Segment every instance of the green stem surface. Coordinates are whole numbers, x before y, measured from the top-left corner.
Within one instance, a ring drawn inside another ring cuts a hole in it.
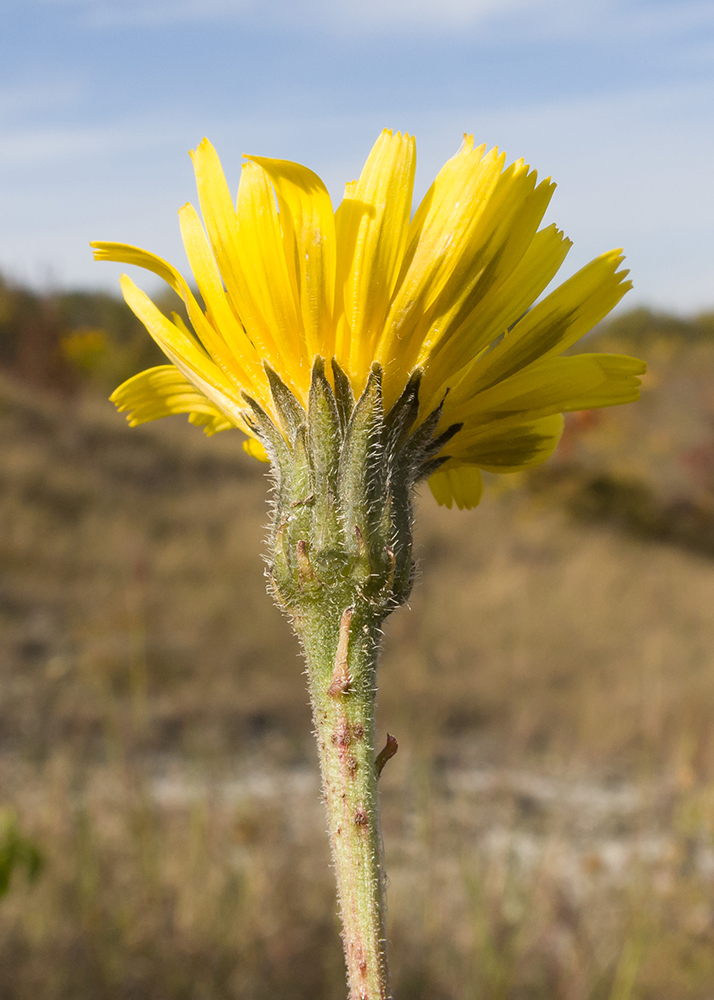
[[[333,605],[329,613],[317,608],[295,623],[306,654],[315,731],[317,738],[332,855],[335,870],[350,994],[350,1000],[386,1000],[390,995],[385,936],[385,901],[375,757],[375,679],[378,644],[376,638],[377,627],[364,605],[362,615],[352,607],[337,608]]]
[[[461,425],[454,425],[437,437],[441,406],[418,422],[420,370],[413,371],[396,403],[384,413],[381,366],[374,364],[358,401],[346,373],[332,360],[332,384],[327,377],[323,358],[315,357],[306,408],[270,368],[265,368],[272,394],[273,416],[247,395],[245,419],[270,456],[274,486],[269,561],[270,590],[279,606],[288,614],[305,652],[339,901],[351,1000],[388,1000],[390,995],[384,924],[384,878],[382,870],[377,787],[378,772],[397,747],[392,737],[376,761],[375,728],[376,668],[381,626],[388,614],[407,600],[413,581],[412,531],[414,486],[445,459],[437,455]]]

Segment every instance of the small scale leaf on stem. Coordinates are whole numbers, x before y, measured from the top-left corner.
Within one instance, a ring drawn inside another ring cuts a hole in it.
[[[397,753],[398,747],[398,742],[395,737],[388,733],[386,739],[385,747],[380,751],[375,760],[375,765],[377,773],[377,778],[379,778],[387,762]]]
[[[298,540],[296,547],[296,553],[299,585],[301,589],[310,584],[319,583],[315,574],[308,555],[308,546],[306,540]]]
[[[352,680],[348,668],[348,657],[350,629],[353,613],[353,608],[346,608],[343,613],[340,624],[339,639],[331,682],[327,690],[328,694],[335,697],[346,694],[349,690]]]

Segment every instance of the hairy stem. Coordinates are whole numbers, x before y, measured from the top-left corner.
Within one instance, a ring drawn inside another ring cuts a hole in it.
[[[377,652],[376,625],[367,604],[360,613],[353,607],[333,608],[328,612],[301,615],[296,625],[306,654],[314,722],[318,745],[330,841],[336,879],[351,1000],[386,1000],[390,997],[384,923],[384,878],[382,870],[375,751],[375,676]]]
[[[277,424],[260,404],[246,396],[245,419],[270,456],[274,486],[269,561],[270,590],[279,606],[288,614],[305,652],[339,901],[351,1000],[388,1000],[389,990],[384,921],[384,879],[382,871],[377,788],[378,774],[397,749],[393,736],[376,759],[375,755],[376,666],[381,624],[409,596],[414,576],[412,549],[412,496],[415,485],[431,469],[445,436],[434,437],[441,411],[440,406],[416,427],[421,371],[415,370],[394,406],[383,412],[381,367],[375,363],[357,402],[348,378],[333,360],[331,384],[322,358],[315,357],[306,408],[272,370],[266,368]]]

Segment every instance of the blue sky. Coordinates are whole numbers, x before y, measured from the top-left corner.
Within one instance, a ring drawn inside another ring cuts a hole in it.
[[[415,133],[419,152],[418,195],[466,132],[507,151],[509,160],[521,156],[559,184],[547,220],[557,222],[576,243],[561,273],[568,274],[602,251],[623,245],[636,287],[625,301],[685,312],[714,308],[714,0],[52,0],[2,0],[3,30],[0,36],[0,271],[40,287],[117,287],[118,266],[92,263],[89,239],[117,239],[149,248],[185,268],[175,211],[195,196],[188,150],[207,134],[218,149],[232,185],[237,185],[243,151],[300,160],[322,175],[337,203],[344,183],[356,175],[381,127],[387,126]],[[141,283],[151,291],[156,280],[144,275]]]

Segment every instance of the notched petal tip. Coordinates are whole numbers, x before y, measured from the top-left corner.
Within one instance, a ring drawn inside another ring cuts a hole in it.
[[[127,262],[120,258],[119,254],[123,251],[135,252],[139,254],[144,252],[140,248],[127,244],[123,244],[112,241],[91,241],[89,245],[92,248],[94,260],[99,261],[122,262]]]
[[[188,153],[192,160],[193,160],[196,155],[214,149],[213,145],[207,137],[203,137],[194,150],[189,148]]]
[[[266,464],[270,462],[270,459],[266,451],[259,441],[253,438],[247,438],[242,444],[242,448],[247,454],[261,462]]]
[[[429,477],[428,482],[429,488],[438,504],[451,509],[455,503],[460,510],[473,508],[479,505],[483,492],[483,480],[480,470],[475,466],[462,464],[440,469]]]

